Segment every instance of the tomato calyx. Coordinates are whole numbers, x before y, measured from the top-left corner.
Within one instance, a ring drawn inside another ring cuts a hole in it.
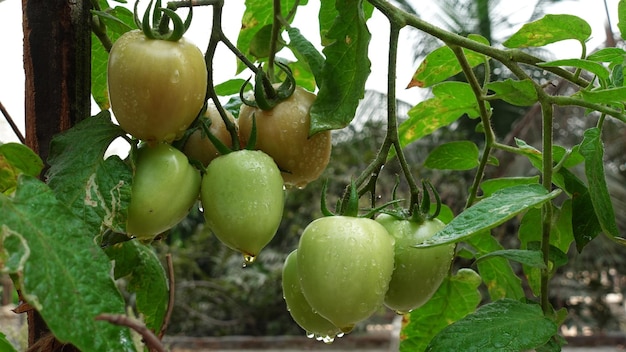
[[[278,104],[291,96],[295,90],[296,86],[296,81],[291,70],[286,64],[276,61],[276,66],[286,74],[286,79],[276,88],[275,88],[260,64],[255,74],[254,96],[254,100],[248,99],[244,96],[244,91],[251,78],[248,79],[242,86],[240,90],[240,98],[244,104],[254,107],[258,107],[262,110],[270,110]]]
[[[343,197],[345,198],[337,200],[336,209],[337,213],[334,213],[328,209],[327,204],[326,191],[327,193],[327,180],[322,184],[321,205],[321,211],[324,216],[345,216],[350,217],[373,218],[375,214],[386,211],[384,209],[403,201],[403,199],[398,200],[396,199],[385,203],[378,207],[371,209],[366,213],[362,215],[359,215],[359,197],[356,185],[353,180],[348,187],[348,193]]]
[[[153,1],[151,0],[143,16],[143,20],[140,20],[137,13],[139,0],[136,0],[134,7],[134,20],[137,27],[141,29],[147,39],[152,39],[165,40],[175,42],[179,41],[183,36],[190,26],[193,15],[193,6],[189,6],[189,12],[184,22],[175,12],[174,10],[168,7],[161,7],[161,0],[156,0],[155,6],[152,12],[152,21],[150,21],[150,15]],[[169,22],[171,18],[173,26],[172,30],[169,29]]]

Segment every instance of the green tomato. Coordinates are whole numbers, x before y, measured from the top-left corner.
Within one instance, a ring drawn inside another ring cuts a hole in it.
[[[230,248],[242,252],[247,263],[252,263],[260,251],[274,236],[280,224],[283,212],[284,202],[283,182],[278,168],[271,157],[260,151],[240,150],[216,158],[209,164],[202,180],[201,197],[206,224],[221,241]]]
[[[151,144],[163,141],[170,142],[180,137],[197,116],[203,106],[207,85],[207,72],[203,54],[195,45],[183,39],[176,42],[146,38],[139,29],[124,34],[115,42],[110,52],[108,62],[108,84],[111,107],[118,122],[125,131],[135,137]]]
[[[183,153],[168,144],[159,144],[153,147],[143,146],[137,152],[132,187],[130,204],[128,209],[127,228],[127,233],[141,239],[148,240],[174,226],[184,218],[197,200],[199,195],[201,178],[199,171],[189,164],[187,157]]]
[[[340,216],[333,216],[316,219],[306,227],[300,239],[297,255],[297,264],[302,290],[306,299],[315,311],[346,333],[352,330],[356,323],[367,318],[382,306],[394,266],[394,238],[390,236],[382,225],[371,219]]]
[[[415,248],[414,246],[421,243],[430,238],[445,226],[439,219],[427,220],[420,224],[407,220],[401,220],[387,214],[382,214],[377,217],[376,221],[383,225],[395,239],[395,266],[389,288],[385,297],[385,305],[400,314],[406,313],[421,306],[428,301],[439,287],[448,273],[454,253],[455,245],[451,244],[425,248]]]
[[[286,186],[302,188],[319,177],[325,169],[329,162],[331,153],[331,136],[330,131],[323,131],[309,137],[310,125],[310,109],[317,96],[297,86],[293,94],[270,110],[264,110],[246,105],[242,105],[238,121],[240,129],[240,137],[242,145],[246,145],[251,133],[254,118],[256,122],[256,141],[255,148],[263,151],[272,157],[280,169]]]
[[[293,250],[288,256],[285,261],[282,273],[282,283],[283,295],[287,305],[290,314],[296,323],[306,331],[307,336],[329,343],[333,341],[336,336],[344,335],[336,326],[320,315],[316,313],[307,301],[301,289],[300,279],[297,268],[297,250]]]

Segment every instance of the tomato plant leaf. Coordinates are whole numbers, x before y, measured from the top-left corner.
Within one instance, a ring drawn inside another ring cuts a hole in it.
[[[125,314],[125,302],[110,275],[111,262],[89,235],[91,229],[68,209],[62,200],[57,199],[53,191],[36,178],[24,175],[19,178],[16,193],[11,197],[0,195],[0,266],[4,272],[16,274],[19,279],[16,283],[28,303],[35,307],[56,337],[62,342],[70,342],[82,351],[134,351],[130,329],[94,320],[100,313]]]
[[[604,48],[590,54],[587,58],[587,60],[599,62],[604,62],[616,64],[622,63],[626,57],[626,51],[621,48],[617,48],[611,47],[609,48]]]
[[[436,49],[426,56],[417,69],[407,87],[407,88],[416,87],[428,87],[441,82],[453,76],[462,72],[462,68],[458,61],[456,56],[449,46],[444,46]],[[462,48],[470,67],[475,67],[482,63],[484,63],[486,59],[485,55],[477,53],[468,49]],[[489,45],[489,41],[485,38],[479,35],[471,34],[468,38],[484,44]]]
[[[477,234],[495,227],[501,224],[529,208],[539,206],[560,194],[560,190],[555,190],[549,193],[541,185],[535,184],[533,185],[522,185],[506,188],[495,192],[492,196],[485,198],[461,213],[444,228],[437,233],[431,238],[416,246],[417,247],[425,247],[457,242],[471,237]]]
[[[613,237],[619,236],[619,232],[615,218],[615,214],[606,182],[603,162],[604,148],[601,139],[601,133],[599,128],[592,128],[585,131],[583,140],[580,146],[580,153],[585,157],[585,173],[587,177],[592,204],[602,229],[606,235]]]
[[[537,94],[532,81],[527,79],[525,80],[517,80],[507,79],[503,81],[490,82],[485,87],[496,92],[496,97],[514,105],[521,106],[530,106],[537,102]]]
[[[599,63],[594,61],[574,58],[575,59],[567,59],[551,61],[547,62],[539,63],[538,66],[543,67],[551,67],[568,66],[582,69],[592,73],[602,80],[609,80],[610,73],[606,67]]]
[[[127,209],[130,198],[130,190],[132,178],[131,168],[115,155],[104,159],[104,153],[112,141],[125,133],[120,127],[111,123],[109,111],[103,111],[98,115],[85,119],[68,130],[54,137],[51,143],[49,162],[50,168],[46,174],[49,186],[54,190],[60,200],[66,204],[75,214],[89,225],[90,229],[86,234],[96,235],[107,228],[120,232],[125,232],[125,228]]]
[[[214,87],[217,95],[222,96],[229,96],[239,94],[241,88],[246,82],[244,79],[236,78],[218,84]],[[251,89],[251,85],[246,85],[243,91],[247,91]]]
[[[440,333],[436,335],[425,351],[457,351],[460,346],[466,346],[466,351],[498,352],[505,351],[516,351],[531,350],[546,343],[551,337],[557,333],[557,324],[545,317],[539,305],[532,303],[524,303],[511,299],[502,299],[482,306],[473,313],[443,329]]]
[[[17,351],[9,341],[4,333],[0,332],[0,351],[9,352],[17,352]]]
[[[475,310],[482,299],[478,288],[481,283],[481,277],[471,269],[463,268],[458,271],[456,275],[445,278],[441,285],[432,298],[419,308],[404,316],[400,338],[400,352],[424,351],[430,340],[440,331],[449,325],[451,321],[457,321]]]
[[[107,71],[108,53],[103,45],[95,34],[92,34],[92,41],[91,53],[92,57],[91,64],[91,92],[95,102],[103,110],[109,109],[110,105],[109,102],[107,82]],[[99,17],[98,18],[106,27],[106,34],[113,43],[122,35],[128,31],[136,28],[132,12],[128,9],[122,6],[117,7],[96,13]]]
[[[115,261],[114,276],[116,280],[123,277],[127,278],[128,283],[127,289],[135,294],[137,311],[142,315],[146,327],[158,334],[164,321],[168,303],[169,294],[168,281],[164,270],[157,256],[152,248],[135,240],[131,240],[108,247],[105,251],[111,260]]]
[[[436,147],[427,157],[424,163],[424,166],[431,169],[465,170],[473,169],[479,165],[479,151],[477,145],[470,141],[455,141],[442,144]]]
[[[245,3],[246,8],[243,14],[241,22],[241,29],[238,35],[236,46],[245,56],[254,61],[253,55],[250,52],[252,42],[257,33],[267,26],[272,24],[273,20],[273,8],[272,3],[266,0],[246,0]],[[283,0],[281,3],[281,12],[285,14],[289,13],[294,6],[299,5],[306,5],[308,1],[304,0],[299,1],[295,0]],[[237,60],[237,74],[240,73],[247,67],[241,60]]]
[[[304,61],[309,67],[314,77],[318,87],[322,85],[322,72],[325,58],[300,32],[297,28],[292,27],[287,30],[290,40],[289,46],[300,61]],[[315,89],[311,89],[312,92]]]
[[[327,37],[329,31],[333,25],[337,16],[338,16],[338,11],[336,7],[336,0],[320,0],[320,7],[318,16],[319,24],[319,31],[321,39],[321,46],[327,46],[334,42],[335,39]],[[365,19],[369,19],[373,13],[374,7],[368,1],[363,1],[362,4],[363,8],[363,12]]]
[[[524,296],[524,291],[522,290],[521,281],[511,266],[510,262],[501,257],[492,257],[491,259],[476,262],[478,271],[487,288],[492,301],[504,298],[522,299]],[[467,241],[477,252],[477,256],[483,256],[493,252],[504,250],[504,247],[491,235],[489,231],[485,231],[468,239]]]
[[[483,196],[488,197],[497,191],[505,188],[514,186],[518,185],[529,184],[539,184],[539,176],[534,176],[532,177],[516,177],[498,178],[490,179],[486,180],[481,183],[480,187],[483,192]]]
[[[0,144],[0,193],[11,194],[17,185],[17,178],[20,174],[24,174],[32,176],[38,176],[41,172],[43,168],[43,162],[36,153],[26,146],[20,143],[10,143]]]
[[[534,250],[510,249],[504,249],[488,253],[478,258],[477,257],[477,262],[483,261],[483,260],[497,257],[501,257],[511,261],[514,261],[531,267],[538,268],[547,268],[543,260],[543,257],[541,252]]]
[[[408,111],[409,118],[399,126],[399,137],[402,148],[403,147],[421,138],[430,134],[439,128],[449,125],[465,114],[471,117],[478,117],[480,113],[475,96],[469,84],[461,82],[443,82],[433,87],[433,91],[434,97],[421,102]]]
[[[510,48],[539,47],[560,41],[571,39],[577,40],[583,44],[591,35],[591,27],[586,21],[574,15],[558,14],[549,14],[538,20],[525,24],[515,33],[503,43],[504,46]]]
[[[578,94],[580,94],[584,100],[593,103],[600,103],[607,104],[616,103],[620,104],[624,102],[624,97],[626,97],[626,86],[621,86],[623,87],[619,87],[604,89],[589,91],[585,90],[581,90]]]
[[[360,100],[364,95],[365,83],[370,72],[370,61],[368,57],[368,47],[371,35],[366,25],[362,8],[363,0],[336,1],[337,17],[326,36],[335,41],[322,50],[327,59],[322,70],[322,81],[317,97],[310,110],[311,118],[310,135],[326,130],[343,128],[349,124],[353,119]]]

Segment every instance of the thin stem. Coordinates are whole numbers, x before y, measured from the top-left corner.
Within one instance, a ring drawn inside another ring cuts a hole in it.
[[[160,331],[157,338],[161,341],[169,325],[173,311],[175,302],[175,276],[172,257],[171,253],[166,254],[166,260],[168,272],[169,286],[168,305],[164,319],[164,321]]]
[[[270,48],[268,61],[267,68],[267,74],[271,81],[275,80],[274,79],[274,64],[275,56],[277,49],[277,45],[278,39],[282,26],[280,18],[282,18],[281,7],[281,0],[273,0],[273,19],[271,36],[270,41]]]
[[[483,125],[485,137],[485,143],[482,156],[473,182],[471,186],[468,198],[466,203],[465,208],[469,207],[473,204],[477,197],[478,189],[482,180],[495,139],[495,134],[492,128],[490,119],[491,113],[487,108],[485,102],[482,98],[484,92],[465,55],[462,48],[456,45],[449,45],[458,60],[465,75],[476,98],[480,113],[481,121]]]
[[[1,102],[0,103],[0,110],[9,124],[11,128],[14,133],[18,138],[22,144],[25,144],[25,138],[14,121],[13,120],[10,115]]]
[[[603,114],[611,116],[625,123],[626,123],[626,114],[622,111],[600,104],[592,103],[584,100],[569,96],[548,96],[547,98],[550,103],[560,106],[578,106],[583,107],[597,111]]]
[[[159,352],[166,352],[166,350],[160,341],[154,333],[147,328],[144,324],[139,321],[130,318],[124,315],[101,314],[96,316],[95,320],[106,321],[116,325],[124,326],[128,327],[132,329],[141,335],[143,339],[150,351]]]
[[[542,113],[542,140],[543,158],[542,171],[543,175],[542,184],[549,192],[552,188],[553,166],[552,150],[553,142],[553,105],[546,100],[547,94],[543,94],[539,96]],[[549,292],[549,284],[550,272],[549,265],[550,243],[550,238],[552,218],[552,204],[548,202],[543,206],[542,227],[542,236],[541,249],[545,265],[545,268],[541,270],[541,282],[540,297],[542,310],[546,314],[550,313]]]
[[[106,27],[105,23],[101,21],[97,15],[91,15],[91,29],[103,46],[106,52],[110,52],[113,44],[111,39],[108,36],[106,32]],[[91,3],[93,8],[97,11],[101,11],[101,8],[97,0],[92,0]]]

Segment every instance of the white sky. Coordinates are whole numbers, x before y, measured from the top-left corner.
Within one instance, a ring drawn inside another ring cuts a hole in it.
[[[21,0],[4,0],[0,5],[0,47],[2,51],[0,65],[0,100],[24,134],[24,78],[22,48],[23,39],[21,20]],[[375,13],[368,23],[372,36],[370,47],[370,56],[372,63],[372,73],[367,83],[367,88],[385,92],[387,59],[388,27],[387,22],[380,13]],[[607,21],[603,0],[579,0],[577,1],[564,1],[560,4],[552,6],[548,12],[553,14],[564,13],[577,15],[590,23],[593,29],[592,38],[588,46],[591,51],[605,40],[603,24]],[[414,104],[422,100],[422,92],[416,88],[408,90],[404,89],[416,68],[409,53],[410,44],[401,47],[398,60],[398,77],[397,84],[398,98]],[[185,36],[190,39],[204,51],[207,46],[211,23],[211,7],[195,8],[193,24]],[[224,33],[235,43],[243,10],[243,1],[231,0],[224,5]],[[234,77],[236,62],[234,56],[230,54],[224,46],[219,46],[217,55],[219,64],[215,65],[215,82],[219,83]],[[298,27],[308,39],[315,43],[319,43],[319,36],[316,32],[317,28],[305,17],[318,10],[302,11],[294,22],[294,26]],[[501,0],[501,6],[510,5],[512,9],[511,14],[517,17],[513,22],[524,22],[528,18],[534,2],[506,0]],[[580,46],[572,40],[548,46],[560,58],[575,57],[580,55]],[[0,113],[0,142],[19,141]],[[617,0],[608,0],[612,18],[611,22],[615,29],[617,24]],[[427,13],[435,6],[426,2],[419,7],[421,13]],[[310,0],[308,7],[316,6],[316,0]],[[144,0],[144,7],[149,2]],[[97,113],[97,106],[92,113]],[[109,4],[116,4],[113,0]]]

